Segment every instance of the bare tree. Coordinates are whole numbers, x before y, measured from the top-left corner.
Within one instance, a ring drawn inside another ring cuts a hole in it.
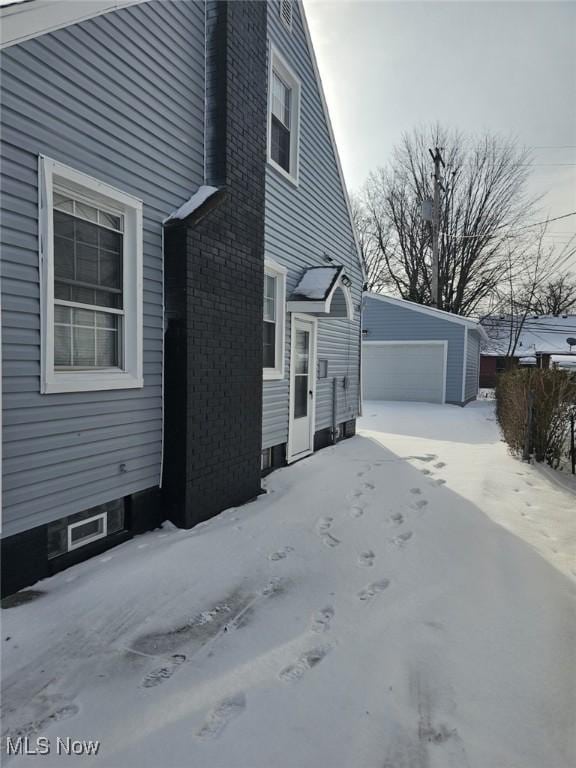
[[[512,360],[518,356],[519,345],[530,314],[560,314],[560,312],[542,311],[543,307],[570,306],[576,304],[576,288],[568,273],[557,275],[575,253],[576,238],[572,238],[569,242],[560,248],[553,244],[546,245],[547,224],[516,239],[514,243],[515,251],[514,259],[508,252],[507,274],[493,294],[489,313],[481,320],[492,342],[497,342],[503,356],[512,364]],[[523,266],[518,270],[518,262]]]
[[[570,272],[566,272],[555,277],[539,287],[535,294],[532,308],[535,313],[541,315],[559,315],[566,314],[571,310],[576,309],[576,278]]]
[[[429,226],[421,217],[421,202],[433,195],[429,147],[441,147],[446,166],[441,204],[439,270],[440,308],[463,315],[476,313],[494,294],[513,268],[516,273],[521,271],[524,246],[511,235],[527,223],[537,201],[528,198],[525,190],[531,156],[514,141],[487,134],[480,138],[467,138],[459,132],[434,126],[404,135],[388,166],[377,170],[370,175],[357,204],[365,245],[365,251],[370,261],[376,291],[389,290],[417,303],[431,304],[431,235]]]

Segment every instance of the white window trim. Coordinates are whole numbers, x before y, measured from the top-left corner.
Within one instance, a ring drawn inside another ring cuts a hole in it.
[[[102,538],[106,538],[107,534],[107,513],[104,512],[71,524],[67,527],[67,549],[70,551],[77,549]],[[99,519],[103,519],[103,527],[102,532],[85,537],[74,543],[72,541],[72,531],[77,528]]]
[[[39,155],[39,239],[41,326],[41,393],[56,393],[105,390],[143,387],[143,277],[142,254],[142,202],[136,198],[47,157]],[[124,217],[124,252],[123,287],[124,309],[123,336],[123,367],[119,368],[82,371],[58,371],[54,365],[54,246],[53,223],[53,189],[55,185],[102,205],[121,211]]]
[[[274,368],[267,368],[263,367],[263,380],[278,380],[284,378],[285,368],[285,335],[286,313],[286,281],[287,269],[271,260],[266,259],[264,273],[276,278],[276,334],[275,341],[276,363]]]
[[[272,42],[270,42],[269,51],[268,96],[268,105],[267,154],[267,160],[270,166],[283,177],[296,186],[299,184],[299,159],[300,137],[300,114],[301,82]],[[272,103],[272,82],[274,69],[292,90],[292,101],[290,135],[290,173],[272,159],[271,152]]]

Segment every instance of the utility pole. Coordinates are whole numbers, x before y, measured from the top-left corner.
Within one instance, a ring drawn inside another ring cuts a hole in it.
[[[439,239],[440,217],[440,199],[441,177],[440,166],[445,167],[439,148],[435,146],[435,151],[428,149],[434,163],[434,189],[433,206],[432,229],[432,278],[431,282],[432,306],[439,307],[440,303],[439,286]]]

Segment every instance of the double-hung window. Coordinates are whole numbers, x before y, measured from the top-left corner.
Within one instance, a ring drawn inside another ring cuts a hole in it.
[[[48,158],[40,157],[40,247],[42,290],[42,391],[46,393],[134,387],[142,387],[142,203],[137,199]]]
[[[293,182],[298,183],[299,114],[300,106],[300,82],[274,47],[270,48],[269,98],[269,120],[268,157],[270,164],[283,175]]]
[[[284,334],[285,312],[285,289],[286,269],[270,261],[265,261],[264,288],[263,333],[263,373],[264,379],[279,379],[284,377]]]

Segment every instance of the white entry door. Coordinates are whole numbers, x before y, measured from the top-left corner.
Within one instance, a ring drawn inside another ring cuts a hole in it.
[[[315,320],[292,316],[290,383],[290,413],[288,461],[295,460],[313,452],[315,400],[316,358],[316,325]]]

